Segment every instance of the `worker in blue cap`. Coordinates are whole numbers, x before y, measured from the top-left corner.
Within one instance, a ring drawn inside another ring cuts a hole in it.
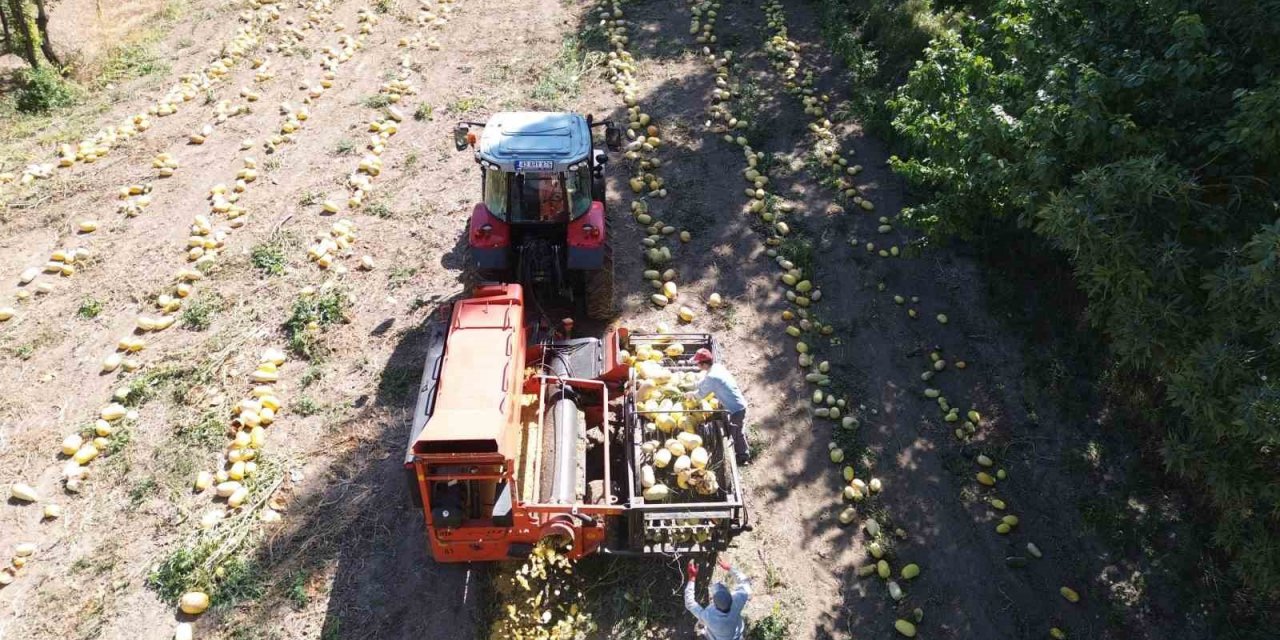
[[[742,612],[751,594],[749,577],[734,568],[722,557],[717,563],[721,568],[731,574],[737,584],[731,589],[722,582],[715,582],[711,587],[711,606],[705,607],[700,606],[695,597],[695,584],[698,573],[698,566],[690,559],[687,568],[689,577],[684,594],[685,606],[698,620],[697,634],[700,640],[740,640],[744,637],[745,627]]]

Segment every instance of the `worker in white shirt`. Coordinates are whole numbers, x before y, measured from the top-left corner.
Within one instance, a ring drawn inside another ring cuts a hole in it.
[[[699,606],[695,597],[696,581],[699,569],[693,560],[689,561],[687,569],[689,578],[684,591],[685,606],[700,622],[696,630],[699,640],[743,640],[745,628],[742,612],[751,595],[749,577],[731,566],[726,560],[721,559],[717,562],[721,568],[732,575],[736,583],[732,590],[722,582],[715,582],[711,587],[711,603],[706,607]]]
[[[697,391],[692,393],[696,397],[704,397],[709,393],[714,394],[720,404],[728,413],[728,420],[738,465],[747,465],[750,461],[749,446],[744,433],[747,403],[732,374],[722,364],[714,362],[714,357],[709,349],[702,348],[695,353],[692,360],[705,374],[698,384]]]

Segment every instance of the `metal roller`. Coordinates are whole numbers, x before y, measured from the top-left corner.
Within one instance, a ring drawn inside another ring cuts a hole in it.
[[[555,449],[550,503],[565,504],[576,502],[577,471],[580,465],[580,413],[578,407],[578,394],[571,386],[555,383],[551,383],[548,395],[553,425]],[[570,373],[567,358],[552,358],[551,369],[555,375],[569,377]]]

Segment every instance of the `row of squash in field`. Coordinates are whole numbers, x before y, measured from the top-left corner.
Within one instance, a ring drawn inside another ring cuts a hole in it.
[[[713,0],[693,3],[691,32],[703,47],[702,55],[715,72],[716,86],[710,111],[712,125],[727,142],[741,147],[745,161],[743,177],[750,184],[746,189],[748,215],[756,215],[765,226],[765,255],[773,259],[782,272],[778,275],[790,308],[783,312],[786,334],[795,340],[796,362],[813,388],[811,400],[815,418],[831,420],[838,434],[828,446],[829,459],[838,467],[843,486],[838,498],[842,503],[837,519],[843,526],[855,523],[859,503],[874,500],[885,490],[884,482],[870,473],[860,474],[837,441],[851,442],[859,423],[852,403],[827,389],[832,384],[830,363],[818,360],[815,344],[823,338],[834,341],[834,326],[821,320],[813,306],[822,300],[822,289],[804,269],[788,257],[789,241],[797,237],[786,218],[795,208],[773,192],[761,152],[754,151],[747,136],[752,124],[735,116],[735,99],[742,95],[732,73],[737,61],[731,49],[713,46],[718,41],[713,27],[721,4]],[[889,530],[873,517],[862,522],[872,563],[858,568],[859,575],[881,577],[889,597],[902,608],[908,595],[902,585],[922,574],[918,563],[903,562],[895,580],[893,567],[895,540],[905,540],[908,534],[899,527]],[[822,106],[826,100],[805,100],[806,112],[816,117],[810,128],[820,145],[815,152],[821,165],[850,178],[861,170],[840,155]],[[900,634],[913,638],[925,612],[918,606],[894,621],[894,626]],[[801,94],[812,93],[813,77],[809,75],[798,80],[786,76],[784,86]],[[764,5],[770,21],[776,24],[781,7],[769,1]],[[874,205],[851,186],[861,210],[874,211]],[[781,65],[793,71],[797,66],[787,56]]]
[[[114,373],[118,368],[131,373],[144,365],[133,356],[147,347],[146,334],[165,330],[173,325],[184,301],[193,294],[197,283],[205,279],[232,230],[244,225],[245,210],[236,203],[239,197],[258,177],[256,160],[245,157],[231,187],[219,183],[209,190],[210,214],[194,216],[185,252],[190,266],[179,269],[171,290],[159,295],[156,301],[159,316],[138,315],[133,332],[117,341],[116,350],[106,356],[101,365],[101,373]],[[61,444],[61,452],[66,458],[62,473],[65,489],[71,493],[79,493],[90,475],[90,463],[113,446],[113,437],[138,418],[137,411],[124,407],[131,388],[124,385],[114,393],[112,402],[102,407],[92,427],[65,436]],[[253,449],[242,449],[241,438],[236,438],[227,459],[239,457],[218,473],[248,477],[255,469]],[[274,382],[274,367],[283,361],[283,354],[270,351],[254,375],[258,382]],[[40,497],[34,488],[19,482],[11,488],[11,495],[18,500],[36,501]],[[146,195],[147,189],[141,185],[121,189],[121,198]],[[257,400],[265,405],[266,423],[270,424],[271,412],[278,409],[278,402],[269,397]],[[44,512],[46,520],[61,516],[61,506],[47,503]],[[286,105],[282,110],[286,122],[297,121],[300,111]],[[211,218],[218,215],[226,216],[227,227],[215,229]],[[328,61],[341,54],[342,49],[336,49],[322,59]],[[249,430],[250,443],[262,436]],[[315,7],[330,5],[329,0],[317,0]],[[74,262],[73,255],[59,260],[63,264]],[[372,12],[364,10],[361,16],[372,16]],[[263,426],[261,417],[256,426]],[[264,519],[273,521],[268,513]]]
[[[605,0],[598,5],[595,14],[608,39],[611,49],[607,55],[606,76],[614,93],[620,96],[627,111],[626,141],[623,156],[635,168],[627,183],[634,197],[629,206],[635,223],[644,228],[646,234],[641,243],[641,249],[647,268],[642,275],[655,289],[649,300],[657,307],[664,308],[677,302],[679,296],[678,273],[672,265],[674,256],[670,242],[675,237],[685,244],[691,240],[690,232],[665,223],[655,217],[650,202],[668,197],[668,189],[665,178],[660,174],[665,162],[658,155],[664,144],[662,133],[655,118],[640,105],[636,61],[630,50],[630,24],[619,1]],[[676,305],[677,316],[681,322],[691,322],[696,314],[688,305]]]
[[[279,484],[265,484],[258,476],[269,428],[284,410],[283,402],[275,385],[279,380],[281,367],[286,361],[285,353],[276,349],[267,349],[259,357],[257,367],[246,377],[252,386],[249,395],[230,407],[228,425],[229,441],[221,453],[215,471],[200,471],[193,480],[193,491],[199,495],[211,494],[215,505],[202,513],[197,526],[203,531],[213,530],[233,520],[256,517],[261,523],[272,524],[280,522],[287,507],[285,501],[274,493]],[[214,603],[210,595],[202,586],[181,594],[178,605],[180,612],[190,616],[200,616]],[[191,640],[195,634],[193,622],[178,622],[174,635],[176,640]],[[214,580],[221,575],[220,567],[213,567]]]
[[[286,507],[284,500],[265,494],[255,504],[247,504],[251,497],[250,481],[257,472],[257,463],[268,432],[267,428],[281,409],[281,402],[272,386],[278,379],[278,368],[284,361],[284,353],[270,350],[263,354],[260,365],[250,376],[254,386],[250,397],[242,400],[232,407],[231,438],[215,473],[202,472],[195,478],[194,487],[199,492],[212,491],[216,500],[224,500],[226,505],[207,510],[200,520],[201,528],[210,529],[247,508],[255,510],[260,521],[269,524],[279,522]],[[364,198],[373,188],[371,180],[381,172],[383,151],[403,120],[403,115],[394,107],[386,107],[384,119],[371,122],[369,128],[368,154],[361,159],[357,168],[348,178],[348,186],[353,190],[346,205],[353,210],[360,207]],[[336,255],[349,249],[356,239],[354,223],[345,218],[337,221],[308,249],[308,257],[328,269]],[[401,73],[397,79],[382,85],[380,92],[389,95],[391,104],[416,92],[407,79],[413,61],[407,56],[401,60]],[[211,605],[210,594],[195,589],[182,595],[178,607],[185,615],[199,615]],[[374,14],[363,9],[357,14],[361,26],[359,38],[347,44],[355,49],[363,47],[363,37],[369,35],[378,19]],[[424,8],[419,14],[419,23],[438,27],[447,23],[446,16],[451,9],[450,3],[442,3],[440,16]],[[188,640],[194,636],[193,623],[181,622],[175,632],[175,639]],[[337,213],[337,204],[327,200],[321,204],[324,214]],[[372,269],[374,265],[371,257],[365,255],[360,262],[361,268]],[[314,295],[314,289],[307,286],[302,295]]]
[[[784,8],[778,0],[766,0],[763,6],[767,24],[775,32],[764,48],[771,56],[773,69],[783,77],[786,91],[801,98],[805,113],[815,118],[809,127],[815,138],[814,152],[818,166],[832,171],[833,184],[839,194],[866,212],[874,211],[874,205],[864,197],[862,189],[846,179],[861,173],[859,165],[850,165],[837,154],[838,143],[826,115],[829,95],[815,93],[813,71],[801,73],[802,65],[798,44],[788,38]],[[939,389],[927,385],[922,396],[937,403],[944,423],[955,424],[954,433],[958,440],[968,442],[975,434],[982,419],[977,409],[969,409],[962,418],[958,408],[950,405]],[[987,473],[996,464],[991,457],[980,453],[975,460],[981,469],[976,476],[978,483],[992,491],[997,483],[1006,479],[1007,473],[1003,468]],[[929,367],[919,376],[926,385],[937,375],[946,370],[948,363],[937,350],[929,353]],[[998,535],[1009,535],[1019,524],[1018,516],[1006,513],[999,516],[994,528]],[[885,258],[897,257],[902,254],[897,244],[885,249],[867,241],[865,250]],[[898,619],[894,626],[902,635],[913,636],[916,631],[914,622]],[[1006,502],[993,493],[986,501],[994,511],[1003,512],[1007,507]],[[1072,603],[1080,601],[1077,592],[1065,586],[1059,590],[1062,597]],[[1020,555],[1011,555],[1005,562],[1012,567],[1026,566],[1027,558]],[[1026,542],[1025,549],[1030,557],[1038,559],[1043,555],[1034,542]],[[886,217],[880,217],[877,231],[882,235],[894,230]],[[912,296],[907,315],[913,319],[920,317],[915,306],[920,300]],[[945,313],[937,313],[934,319],[941,325],[948,325],[949,319]],[[1049,633],[1053,638],[1066,638],[1065,632],[1054,626]],[[883,579],[885,573],[873,547],[872,556],[877,559],[876,571]],[[906,299],[902,295],[893,295],[894,304],[905,305]],[[861,575],[871,575],[873,564],[859,569]],[[956,370],[966,369],[966,361],[958,360],[953,365]],[[890,583],[890,595],[901,592]],[[921,616],[918,608],[914,613],[916,624]],[[879,283],[878,290],[885,291],[885,283]]]
[[[137,412],[122,405],[132,393],[130,387],[124,385],[113,394],[113,402],[102,407],[93,425],[65,436],[61,443],[61,454],[67,458],[62,471],[67,492],[78,493],[89,475],[88,464],[113,445],[110,438],[138,417]],[[119,340],[117,351],[104,359],[103,370],[109,372],[123,366],[127,370],[135,370],[142,365],[131,359],[125,360],[124,355],[140,351],[145,343],[134,334]],[[74,265],[93,256],[86,248],[55,251],[43,271],[69,276],[74,272]],[[12,567],[0,570],[0,585],[9,584],[38,548],[34,543],[16,544]],[[120,198],[128,204],[120,209],[133,216],[150,202],[145,199],[150,188],[139,185],[121,188]],[[189,87],[194,80],[192,76],[184,76],[175,90],[151,109],[151,115],[167,115],[176,111],[180,98],[189,94],[181,87]],[[68,148],[60,149],[61,166],[70,166],[76,161],[93,162],[108,149],[96,149],[83,142],[74,153]],[[140,316],[137,321],[137,333],[160,331],[172,325],[177,316],[166,315],[158,318]],[[38,502],[41,498],[37,489],[20,481],[11,486],[10,495],[16,502]],[[252,35],[243,27],[236,32],[228,49],[230,56],[239,56],[245,52]],[[106,134],[109,139],[126,138],[149,127],[144,116],[135,116],[132,120],[137,127],[112,130]],[[206,82],[224,77],[231,60],[224,58],[210,66],[202,76]],[[47,501],[42,508],[42,520],[52,520],[62,516],[62,506]],[[260,25],[265,20],[277,20],[278,14],[272,6],[265,14],[247,17],[246,21]],[[19,282],[23,287],[35,280],[38,270],[29,269],[20,276]],[[210,224],[199,215],[192,231],[208,234]],[[83,221],[78,226],[81,234],[96,231],[97,222]],[[166,294],[159,299],[163,310],[174,310]],[[0,321],[13,318],[13,310],[0,308]],[[37,284],[36,292],[47,293],[49,288]],[[25,299],[29,293],[20,289],[18,299]]]

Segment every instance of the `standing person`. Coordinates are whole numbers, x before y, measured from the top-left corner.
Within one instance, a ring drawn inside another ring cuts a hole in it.
[[[725,559],[719,559],[718,565],[733,576],[736,583],[731,591],[723,582],[715,582],[711,587],[711,606],[703,607],[698,604],[695,595],[695,585],[698,569],[693,560],[689,561],[687,568],[689,577],[684,594],[685,606],[698,620],[697,634],[700,640],[743,640],[745,629],[742,612],[751,594],[749,577],[734,568]]]
[[[709,349],[702,348],[695,353],[692,360],[705,374],[698,384],[697,391],[690,394],[695,397],[704,397],[709,393],[713,393],[721,405],[729,414],[728,419],[738,465],[747,465],[750,461],[750,451],[744,432],[747,403],[732,374],[722,364],[714,362],[714,357]]]

